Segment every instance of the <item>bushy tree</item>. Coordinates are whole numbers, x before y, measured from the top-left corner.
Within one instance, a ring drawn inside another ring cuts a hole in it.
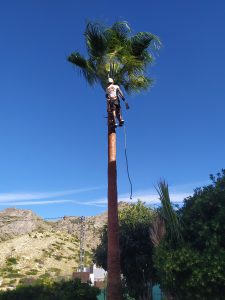
[[[121,254],[121,271],[123,275],[124,281],[130,296],[140,300],[151,299],[149,293],[151,289],[151,286],[154,281],[154,272],[152,259],[153,245],[149,238],[149,227],[154,214],[153,210],[152,210],[147,207],[140,201],[136,204],[132,204],[121,210],[119,214],[120,215],[119,228],[119,235]],[[94,255],[96,263],[107,270],[107,228],[105,228],[102,233],[100,245],[97,248]]]
[[[194,195],[185,199],[183,207],[176,212],[179,217],[182,225],[180,228],[182,238],[179,243],[175,243],[165,235],[155,252],[154,261],[162,288],[174,297],[172,299],[186,300],[193,299],[210,300],[220,300],[224,299],[225,291],[225,219],[225,169],[215,177],[211,175],[212,184],[195,190]]]

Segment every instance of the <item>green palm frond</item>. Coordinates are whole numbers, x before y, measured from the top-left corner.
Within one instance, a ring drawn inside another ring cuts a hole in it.
[[[87,60],[77,52],[74,53],[73,53],[68,57],[68,61],[72,63],[74,65],[80,68],[80,70],[84,77],[88,82],[91,86],[92,85],[96,82],[97,82],[97,79],[95,66],[92,60],[91,59]]]
[[[86,59],[77,52],[75,52],[71,54],[67,59],[68,61],[81,68],[85,68],[87,67],[87,63]]]
[[[147,65],[151,64],[154,60],[153,53],[156,45],[160,45],[159,39],[153,34],[146,32],[141,32],[132,37],[131,36],[131,30],[129,25],[126,21],[114,23],[112,26],[108,28],[97,22],[88,22],[86,26],[85,35],[87,50],[89,57],[87,60],[77,52],[73,53],[68,57],[68,61],[79,67],[86,80],[92,85],[97,82],[105,89],[108,77],[114,78],[116,84],[123,86],[128,93],[134,92],[138,92],[151,86],[153,82],[153,80],[147,76]]]
[[[161,201],[162,207],[160,213],[165,222],[167,232],[170,237],[170,239],[176,243],[177,242],[181,242],[182,240],[181,229],[181,225],[179,221],[178,217],[175,211],[172,206],[169,194],[169,190],[168,185],[164,180],[161,180],[156,188],[157,192],[158,192],[160,201]]]
[[[160,48],[161,44],[161,43],[158,37],[150,33],[146,32],[140,32],[131,38],[131,47],[133,55],[137,56],[137,57],[141,56],[146,49],[151,45],[153,48],[158,49]]]
[[[87,52],[88,50],[89,55],[96,59],[101,59],[103,55],[104,55],[107,48],[107,41],[105,36],[104,35],[104,28],[101,24],[88,22],[86,26],[85,34],[84,34],[86,38]]]
[[[97,73],[96,72],[96,68],[94,63],[92,59],[88,59],[90,60],[87,60],[87,68],[82,70],[83,74],[83,75],[86,79],[90,85],[92,85],[98,81]]]
[[[112,27],[111,28],[114,33],[117,37],[122,43],[126,41],[127,40],[129,35],[131,31],[131,29],[128,23],[129,22],[123,21],[122,22],[118,22],[114,23]]]
[[[123,22],[117,22],[112,25],[112,27],[108,28],[105,29],[104,34],[105,37],[108,43],[108,50],[107,48],[108,53],[112,53],[124,51],[124,50],[126,47],[127,43],[129,43],[129,34],[131,30],[127,22],[125,21]]]
[[[135,57],[136,56],[130,55],[126,55],[122,57],[121,58],[120,60],[122,64],[126,69],[127,71],[128,72],[132,73],[138,71],[143,71],[144,66],[143,61],[140,60]]]
[[[108,75],[109,73],[109,77],[116,79],[117,75],[120,71],[123,66],[120,62],[115,59],[114,60],[113,59],[111,63],[111,60],[108,66],[107,70],[109,70]]]
[[[123,85],[127,93],[129,94],[133,92],[140,92],[140,91],[148,89],[153,83],[154,81],[150,78],[146,76],[142,75],[133,75],[128,78],[128,79]]]

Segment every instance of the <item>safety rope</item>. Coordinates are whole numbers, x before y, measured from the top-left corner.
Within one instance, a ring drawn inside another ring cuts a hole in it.
[[[125,124],[123,125],[124,129],[124,142],[125,152],[126,164],[127,174],[130,185],[130,199],[132,199],[133,194],[132,187],[132,183],[129,172],[129,167],[127,153],[127,148],[126,135],[126,131]]]

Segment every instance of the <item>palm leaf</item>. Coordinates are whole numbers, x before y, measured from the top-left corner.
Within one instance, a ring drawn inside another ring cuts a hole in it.
[[[131,45],[132,53],[136,56],[141,56],[143,52],[144,51],[150,46],[156,50],[160,49],[161,43],[158,37],[148,32],[140,32],[131,38]]]
[[[77,52],[75,52],[71,54],[67,59],[68,61],[81,68],[85,68],[87,67],[87,63],[86,59]]]
[[[142,75],[137,75],[131,74],[128,79],[123,84],[124,87],[128,94],[132,93],[133,92],[140,92],[141,90],[145,90],[149,88],[153,83],[153,80],[150,78],[146,76]]]
[[[112,27],[111,28],[112,30],[120,41],[123,43],[127,40],[129,35],[131,31],[131,29],[128,23],[129,22],[123,21],[122,22],[118,22],[114,23]]]
[[[81,73],[88,82],[91,86],[92,85],[97,81],[95,65],[91,59],[87,60],[77,52],[74,53],[73,53],[68,57],[68,61],[80,68]]]
[[[161,201],[162,207],[160,211],[160,216],[164,219],[166,227],[166,230],[169,237],[173,242],[178,243],[182,241],[181,229],[181,225],[179,221],[178,217],[172,206],[170,199],[168,185],[164,180],[161,180],[156,188],[157,192],[158,192],[160,201]]]
[[[104,35],[104,28],[98,23],[94,23],[88,22],[86,26],[85,34],[84,34],[86,38],[87,52],[88,50],[89,55],[95,59],[102,59],[100,58],[104,55],[107,48],[107,41],[105,36]]]
[[[68,57],[68,61],[79,67],[86,80],[92,85],[98,81],[105,90],[108,76],[114,78],[115,82],[120,85],[123,86],[128,93],[134,92],[138,92],[151,86],[153,82],[153,80],[147,76],[147,65],[152,63],[154,59],[152,52],[154,52],[154,43],[160,43],[159,39],[150,33],[144,32],[139,33],[132,37],[131,36],[131,30],[129,25],[126,21],[114,23],[112,26],[108,28],[97,22],[88,22],[86,26],[85,35],[87,50],[90,59],[86,59],[77,52],[73,53]]]

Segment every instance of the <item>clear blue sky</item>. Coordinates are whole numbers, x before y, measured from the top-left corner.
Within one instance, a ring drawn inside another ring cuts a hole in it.
[[[130,173],[133,183],[134,199],[140,198],[148,202],[154,201],[154,186],[160,178],[164,178],[169,182],[173,199],[179,201],[185,195],[192,193],[193,188],[207,183],[210,173],[216,173],[224,167],[225,147],[224,129],[225,117],[225,38],[225,4],[224,0],[206,1],[154,0],[128,1],[49,0],[41,1],[17,0],[0,1],[0,180],[0,210],[11,206],[26,209],[31,209],[43,217],[50,217],[66,215],[94,215],[106,210],[107,182],[107,131],[104,93],[98,85],[92,89],[66,59],[70,53],[77,50],[85,54],[85,47],[83,34],[86,20],[101,20],[110,26],[114,21],[127,20],[135,33],[139,31],[149,31],[159,36],[164,44],[154,66],[149,71],[156,82],[152,89],[142,94],[126,97],[132,108],[128,111],[123,110],[126,123],[127,139]],[[124,152],[123,130],[118,128],[118,185],[119,199],[129,199],[129,184],[127,179]]]

